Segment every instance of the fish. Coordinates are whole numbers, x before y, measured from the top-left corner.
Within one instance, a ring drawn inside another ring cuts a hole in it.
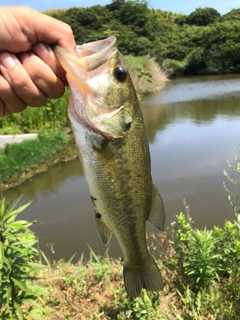
[[[129,297],[134,299],[140,295],[142,289],[157,292],[163,290],[164,285],[162,276],[154,259],[147,248],[146,235],[146,220],[160,230],[164,230],[165,220],[165,211],[162,197],[153,183],[151,173],[151,162],[148,141],[146,135],[144,123],[136,92],[122,55],[117,48],[115,35],[105,39],[89,42],[77,47],[77,53],[73,54],[58,46],[54,46],[54,52],[58,60],[65,71],[70,89],[70,95],[68,113],[86,180],[88,185],[95,214],[95,219],[99,235],[104,245],[108,245],[113,233],[121,248],[123,255],[123,275],[125,288]]]

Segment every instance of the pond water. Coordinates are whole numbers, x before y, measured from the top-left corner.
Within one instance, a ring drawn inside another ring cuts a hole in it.
[[[185,209],[181,200],[185,197],[195,224],[199,228],[211,228],[215,225],[223,226],[225,219],[235,219],[233,211],[228,201],[226,192],[223,187],[223,170],[231,171],[226,164],[226,159],[234,164],[235,149],[240,141],[240,75],[229,75],[225,76],[210,76],[179,78],[170,81],[162,92],[151,96],[144,100],[141,106],[144,117],[149,142],[152,161],[152,173],[153,179],[163,198],[165,205],[168,225],[175,220],[175,216]],[[102,244],[98,236],[94,220],[94,213],[88,189],[79,159],[70,162],[57,164],[53,166],[46,172],[40,174],[16,188],[7,190],[3,195],[9,198],[15,198],[23,194],[22,204],[33,199],[31,206],[22,214],[21,218],[31,220],[39,220],[33,229],[41,239],[41,248],[53,259],[63,258],[68,259],[77,251],[76,260],[83,252],[88,258],[89,254],[88,244],[97,254],[103,254],[107,248]],[[110,256],[117,257],[121,256],[121,251],[114,237],[110,245],[109,252]],[[148,224],[147,231],[152,232],[157,230]]]

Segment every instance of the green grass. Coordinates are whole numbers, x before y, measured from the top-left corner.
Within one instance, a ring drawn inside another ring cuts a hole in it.
[[[28,207],[30,203],[24,205],[19,207],[20,198],[14,203],[9,203],[4,199],[0,199],[0,285],[0,318],[3,320],[15,320],[34,319],[43,320],[42,314],[44,314],[46,310],[35,301],[39,298],[39,300],[46,290],[41,286],[32,283],[39,276],[46,267],[38,261],[39,255],[39,251],[36,247],[38,240],[35,235],[30,229],[33,223],[18,218],[19,214]]]
[[[45,131],[40,131],[38,137],[32,140],[26,140],[20,143],[15,143],[7,145],[5,148],[0,148],[0,185],[8,181],[8,179],[12,179],[16,178],[21,174],[32,169],[37,168],[38,165],[43,162],[47,159],[54,154],[64,146],[68,140],[68,136],[64,133],[51,130],[43,130]]]
[[[6,117],[0,117],[0,134],[13,134],[20,133],[37,132],[44,128],[59,129],[70,126],[69,120],[67,115],[67,111],[69,96],[69,89],[66,89],[65,93],[60,99],[54,100],[49,99],[45,106],[41,108],[33,108],[29,107],[22,112],[13,114]]]

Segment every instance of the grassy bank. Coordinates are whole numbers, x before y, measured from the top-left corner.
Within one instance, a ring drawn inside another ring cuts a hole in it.
[[[144,289],[137,299],[132,300],[127,297],[123,284],[122,267],[122,260],[110,259],[107,254],[100,258],[90,249],[90,259],[82,259],[76,264],[60,261],[50,264],[44,255],[45,265],[38,261],[41,254],[35,247],[37,240],[35,235],[29,229],[32,223],[17,219],[20,212],[24,210],[26,206],[20,208],[16,206],[12,208],[2,199],[0,205],[0,281],[0,313],[1,319],[18,319],[73,320],[96,319],[110,320],[115,319],[168,320],[238,320],[240,312],[240,218],[233,221],[226,221],[222,228],[216,227],[212,230],[200,230],[195,228],[189,213],[189,209],[186,205],[186,213],[179,214],[169,230],[158,235],[149,235],[149,249],[155,256],[164,279],[165,286],[163,292],[157,293],[147,293]]]
[[[58,132],[50,130],[43,130],[45,131],[40,131],[37,138],[33,140],[26,140],[20,143],[16,143],[10,144],[3,148],[0,148],[0,186],[5,187],[11,183],[17,180],[21,181],[24,177],[30,171],[35,172],[40,165],[44,164],[50,160],[53,162],[53,158],[59,150],[60,151],[65,146],[68,141],[68,135],[62,132]]]

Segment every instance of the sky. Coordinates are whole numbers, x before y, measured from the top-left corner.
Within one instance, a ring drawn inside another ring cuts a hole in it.
[[[221,15],[225,14],[233,9],[240,8],[240,0],[148,0],[149,6],[151,8],[160,9],[177,13],[189,14],[197,8],[202,7],[210,7],[216,9]],[[39,0],[0,0],[0,5],[26,5],[36,10],[42,11],[50,9],[59,8],[70,8],[74,6],[85,7],[89,7],[97,4],[104,5],[109,4],[113,1],[109,0],[103,0],[99,1],[95,0]]]

